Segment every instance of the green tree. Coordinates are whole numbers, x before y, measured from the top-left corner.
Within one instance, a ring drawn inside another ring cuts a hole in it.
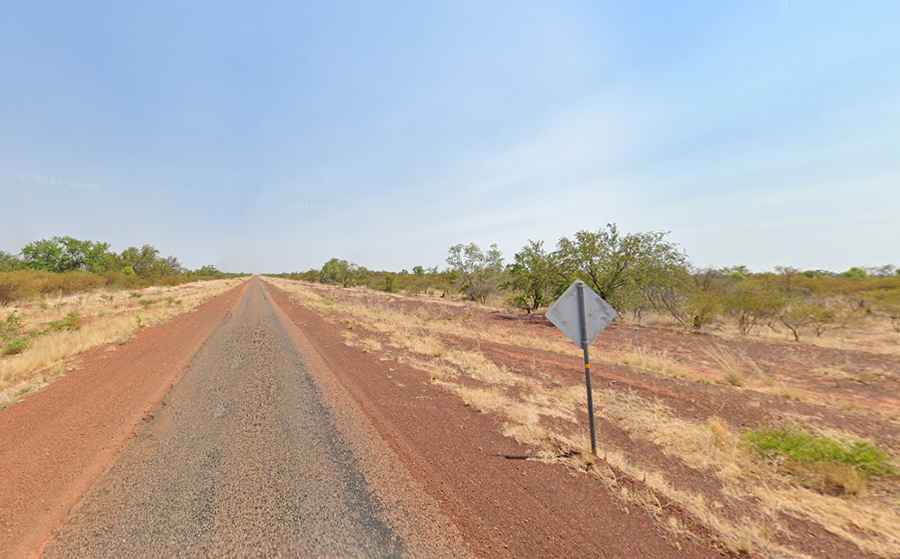
[[[394,274],[390,273],[385,273],[383,280],[382,290],[388,293],[392,293],[396,292],[395,279]]]
[[[527,245],[514,255],[514,262],[507,267],[508,280],[502,286],[514,291],[514,304],[530,313],[542,307],[549,302],[556,276],[551,256],[544,250],[543,241],[533,241],[529,240]]]
[[[160,256],[159,250],[152,246],[146,244],[141,247],[127,247],[119,256],[119,265],[126,274],[132,273],[143,278],[158,278],[177,275],[184,272],[184,268],[175,257],[164,258]]]
[[[840,275],[848,278],[857,279],[862,279],[868,276],[866,270],[860,267],[852,267]]]
[[[26,266],[30,268],[55,272],[62,272],[80,270],[102,273],[114,269],[116,261],[115,255],[109,251],[109,244],[76,239],[68,236],[64,236],[35,241],[26,245],[22,250],[23,255]]]
[[[645,286],[643,291],[651,307],[661,312],[666,312],[684,327],[698,332],[717,318],[722,311],[722,288],[728,278],[719,271],[711,269],[693,272],[686,268],[674,269],[669,276]]]
[[[64,250],[57,238],[39,240],[28,243],[21,251],[24,261],[27,267],[34,269],[56,272],[66,271],[63,253]]]
[[[608,224],[604,230],[577,232],[573,239],[563,237],[559,242],[555,257],[558,263],[559,271],[567,283],[577,278],[586,282],[601,296],[619,310],[623,310],[638,299],[638,295],[649,286],[667,281],[672,272],[685,268],[686,258],[675,245],[665,240],[666,233],[654,232],[622,234],[615,224]]]
[[[349,274],[350,262],[341,259],[333,258],[325,263],[322,267],[319,274],[319,282],[327,284],[343,284],[346,278]]]
[[[736,320],[739,331],[742,335],[747,335],[760,325],[765,324],[777,319],[787,303],[783,293],[774,286],[766,282],[757,280],[742,280],[730,288],[723,301],[725,311]]]
[[[467,245],[459,244],[450,247],[447,262],[455,276],[460,290],[468,299],[485,303],[488,297],[497,291],[502,280],[503,268],[503,261],[502,254],[496,244],[492,244],[486,252],[473,242]]]
[[[215,277],[223,274],[213,265],[206,265],[194,271],[197,275]]]
[[[319,281],[323,283],[340,285],[344,287],[349,287],[366,283],[368,272],[365,268],[354,264],[342,259],[332,258],[324,264],[319,273]]]
[[[25,263],[15,255],[0,250],[0,272],[7,272],[21,269],[25,267]]]

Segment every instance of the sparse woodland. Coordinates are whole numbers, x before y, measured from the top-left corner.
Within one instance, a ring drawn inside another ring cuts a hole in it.
[[[204,279],[223,279],[240,275],[224,273],[209,265],[189,271],[174,257],[163,257],[154,246],[129,247],[119,253],[112,251],[108,243],[82,240],[64,236],[30,242],[15,255],[0,251],[0,306],[41,295],[64,295],[102,287],[127,288],[140,288],[155,285],[176,285]]]
[[[542,241],[529,241],[507,264],[496,244],[484,249],[474,243],[454,245],[449,249],[446,269],[416,267],[398,272],[374,271],[336,257],[325,263],[321,269],[278,276],[347,287],[362,286],[377,290],[468,299],[475,302],[514,306],[529,313],[543,309],[575,279],[582,279],[624,315],[639,322],[649,315],[663,317],[686,329],[699,332],[718,324],[744,334],[781,333],[796,341],[870,319],[900,333],[900,271],[891,264],[877,268],[855,267],[843,272],[778,267],[772,271],[758,273],[741,266],[716,269],[696,269],[685,254],[661,232],[625,234],[612,224],[595,231],[582,231],[559,240],[553,250]]]

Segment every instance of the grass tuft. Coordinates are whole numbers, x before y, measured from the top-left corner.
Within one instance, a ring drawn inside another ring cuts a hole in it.
[[[802,464],[843,464],[851,467],[864,476],[892,475],[897,473],[888,453],[868,442],[862,441],[845,444],[828,437],[812,435],[799,430],[787,429],[760,429],[747,432],[744,436],[745,440],[760,454],[766,457],[785,457]]]
[[[4,355],[16,355],[21,353],[25,351],[28,347],[28,340],[25,338],[17,338],[8,342],[3,346],[2,353]]]
[[[59,320],[52,321],[48,324],[46,332],[51,332],[74,331],[81,329],[81,316],[76,312],[69,312],[65,317]]]

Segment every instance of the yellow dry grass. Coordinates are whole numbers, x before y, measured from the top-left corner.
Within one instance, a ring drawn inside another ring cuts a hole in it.
[[[889,355],[900,355],[900,332],[896,332],[890,319],[877,314],[848,320],[840,324],[830,325],[819,337],[808,331],[802,334],[800,344],[834,349],[864,351]],[[766,327],[756,329],[749,335],[742,335],[731,321],[719,321],[707,330],[719,337],[736,340],[752,339],[796,345],[790,332],[785,329],[775,330]],[[678,330],[684,329],[669,317],[652,313],[647,313],[641,323]]]
[[[482,342],[487,342],[535,349],[567,356],[572,356],[573,345],[560,336],[535,336],[522,333],[513,328],[483,321],[476,322],[471,317],[458,315],[458,308],[470,308],[463,303],[442,301],[436,303],[437,311],[419,308],[411,312],[403,312],[394,303],[404,299],[402,295],[376,293],[358,288],[340,290],[341,300],[336,300],[332,287],[267,277],[266,280],[289,293],[295,301],[325,313],[342,312],[351,317],[342,320],[348,326],[359,324],[397,340],[411,332],[420,337],[426,332],[432,335],[449,336],[470,341],[477,346]],[[766,372],[749,356],[721,344],[711,343],[704,353],[704,367],[693,367],[680,362],[663,350],[656,350],[641,345],[607,348],[591,356],[595,362],[628,367],[659,376],[704,383],[714,382],[804,402],[819,403],[822,395],[790,384]],[[850,409],[858,409],[858,402],[831,395],[832,399]],[[454,313],[445,314],[440,311],[441,306],[455,306]]]
[[[39,331],[51,322],[60,319],[71,313],[77,313],[81,318],[81,326],[78,330],[51,332],[32,338],[27,350],[17,355],[0,357],[0,405],[7,405],[18,397],[48,383],[65,371],[64,362],[78,353],[105,344],[126,341],[141,327],[156,324],[193,309],[213,297],[241,283],[243,279],[229,279],[190,283],[171,287],[153,287],[132,291],[100,290],[61,297],[56,296],[23,302],[6,309],[6,314],[16,312],[22,319],[27,333]]]
[[[537,458],[563,462],[597,476],[625,501],[646,508],[676,535],[687,529],[667,514],[660,498],[678,504],[733,552],[775,557],[808,557],[786,543],[783,513],[808,520],[865,551],[882,557],[900,557],[900,514],[896,508],[868,496],[841,497],[825,495],[799,485],[786,474],[754,457],[727,423],[714,417],[703,423],[682,418],[662,402],[644,398],[633,392],[617,390],[595,390],[595,400],[602,416],[634,438],[652,444],[664,454],[705,475],[713,476],[724,488],[719,497],[685,487],[645,457],[625,452],[601,436],[605,467],[596,463],[586,451],[587,439],[579,419],[585,396],[582,385],[547,385],[533,375],[522,376],[493,362],[477,349],[482,339],[570,354],[573,349],[565,342],[518,335],[490,324],[473,325],[419,309],[412,313],[356,298],[334,300],[323,289],[281,280],[269,280],[292,294],[299,303],[317,309],[332,320],[352,320],[355,343],[359,343],[359,328],[387,337],[397,360],[430,373],[430,381],[454,394],[474,409],[500,417],[503,434],[533,448]],[[694,372],[662,353],[640,347],[618,352],[606,352],[612,362],[671,377],[704,380],[707,376]],[[749,357],[713,345],[706,355],[726,380],[730,373],[766,392],[784,389],[770,384],[764,372]],[[723,511],[726,500],[738,500],[753,512],[737,519]],[[445,334],[473,342],[473,349],[450,349],[438,339]],[[620,483],[622,475],[640,481],[642,485]]]

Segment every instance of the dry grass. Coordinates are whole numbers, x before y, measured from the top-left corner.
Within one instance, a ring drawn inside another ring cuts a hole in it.
[[[739,387],[747,384],[749,380],[758,380],[766,375],[754,360],[745,354],[718,344],[712,344],[704,348],[702,352],[705,358],[709,359],[722,374],[720,382]]]
[[[665,350],[657,350],[646,346],[638,345],[631,348],[619,349],[612,349],[608,351],[598,353],[597,359],[602,362],[624,365],[635,369],[669,377],[707,383],[711,380],[710,375],[701,372],[694,368],[686,366],[673,359]]]
[[[65,370],[64,362],[78,353],[101,345],[127,341],[139,328],[162,322],[182,313],[193,309],[209,299],[239,284],[241,279],[196,282],[172,287],[153,287],[135,291],[121,291],[101,290],[73,295],[46,297],[17,304],[8,308],[7,313],[15,312],[22,318],[26,333],[46,330],[47,326],[72,314],[80,316],[80,325],[77,329],[53,331],[31,338],[28,349],[21,353],[0,358],[0,405],[8,405],[22,395],[47,384]]]
[[[377,339],[369,337],[361,337],[350,331],[345,331],[343,334],[345,344],[349,346],[358,348],[368,353],[380,352],[383,348],[382,344]]]
[[[779,519],[782,512],[807,519],[851,542],[861,549],[883,557],[893,557],[900,553],[900,513],[875,499],[849,499],[823,493],[807,486],[816,473],[816,483],[842,483],[859,494],[864,488],[846,468],[819,465],[806,468],[799,487],[795,477],[785,475],[757,459],[724,422],[714,417],[704,424],[679,418],[661,402],[648,401],[630,393],[605,392],[602,397],[604,414],[621,426],[632,436],[652,443],[668,454],[695,469],[710,472],[723,483],[727,496],[750,502],[759,502],[756,511],[757,516],[750,525],[770,525],[774,531],[767,536],[764,532],[747,532],[747,526],[736,527],[707,506],[706,502],[671,486],[662,472],[652,472],[650,486],[669,499],[686,507],[709,528],[717,532],[730,549],[739,550],[743,542],[755,550],[785,550],[773,538],[781,528]],[[615,466],[638,475],[647,468],[640,465],[639,456],[614,457]],[[617,463],[620,457],[626,463]]]
[[[801,338],[800,344],[842,350],[864,351],[889,355],[900,355],[900,332],[895,331],[893,322],[887,317],[876,314],[854,318],[828,327],[820,337],[811,332],[804,332]],[[718,321],[708,331],[720,337],[733,340],[758,340],[796,345],[790,332],[785,329],[758,328],[750,335],[742,335],[731,321]],[[640,323],[675,330],[683,331],[683,327],[667,316],[648,312]],[[627,316],[622,319],[629,321]]]
[[[780,469],[755,456],[726,422],[714,416],[703,423],[682,418],[661,401],[649,400],[629,391],[594,390],[599,414],[635,439],[650,443],[663,454],[722,484],[723,492],[711,494],[680,486],[678,480],[643,456],[627,453],[601,434],[604,466],[592,460],[580,418],[584,404],[584,386],[544,383],[539,375],[521,375],[489,360],[478,348],[483,340],[571,355],[572,347],[561,339],[527,337],[492,324],[448,317],[419,308],[412,313],[354,296],[335,300],[324,290],[293,282],[269,280],[291,293],[299,303],[319,310],[332,320],[352,320],[354,334],[349,343],[360,345],[359,327],[388,339],[393,358],[429,373],[431,382],[456,395],[469,407],[501,418],[503,434],[533,448],[536,458],[564,463],[597,476],[625,501],[649,510],[666,527],[678,535],[688,529],[668,514],[660,499],[671,502],[687,512],[733,552],[782,557],[807,557],[786,543],[783,514],[805,519],[868,552],[882,557],[900,556],[900,515],[895,507],[865,495],[865,489],[845,471],[818,465],[818,471],[792,472]],[[606,353],[608,361],[669,377],[709,382],[709,376],[691,370],[663,352],[637,347]],[[706,355],[726,383],[730,375],[746,386],[768,392],[788,389],[774,385],[751,358],[722,346],[711,346]],[[843,485],[852,496],[830,495],[810,480]],[[472,343],[469,349],[448,348],[440,336],[449,336]],[[740,502],[747,512],[737,517],[726,512],[728,502]],[[624,477],[641,483],[623,483]],[[804,392],[803,399],[817,397]]]

